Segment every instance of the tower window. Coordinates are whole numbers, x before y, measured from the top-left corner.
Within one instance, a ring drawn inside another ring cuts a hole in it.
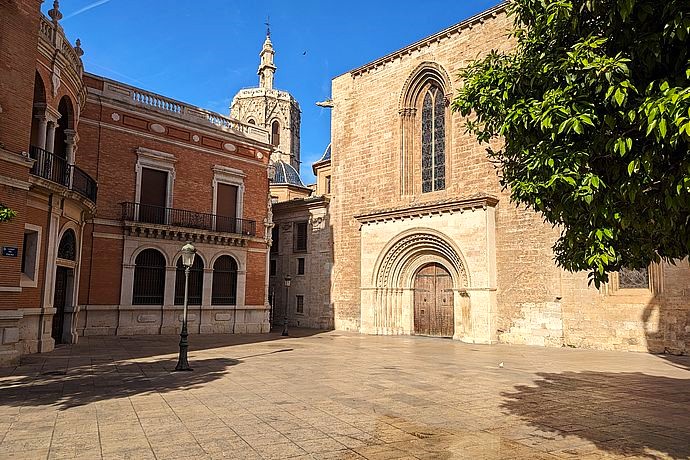
[[[278,121],[277,120],[272,122],[272,138],[271,136],[272,141],[271,144],[276,147],[280,145],[280,125]]]
[[[437,86],[432,86],[427,92],[424,99],[422,113],[422,189],[423,193],[445,189],[445,100],[444,95]]]

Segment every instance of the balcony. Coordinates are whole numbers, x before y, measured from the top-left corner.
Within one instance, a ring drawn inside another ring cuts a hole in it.
[[[35,146],[31,146],[30,151],[30,158],[36,160],[30,171],[31,174],[65,187],[73,191],[95,203],[97,195],[97,185],[94,179],[77,166],[68,164],[65,159]]]
[[[248,237],[256,237],[256,225],[255,221],[187,210],[170,208],[131,202],[122,202],[122,219],[128,228],[130,234],[167,238],[173,238],[181,240],[189,239],[202,240],[207,242],[220,244],[243,245]]]

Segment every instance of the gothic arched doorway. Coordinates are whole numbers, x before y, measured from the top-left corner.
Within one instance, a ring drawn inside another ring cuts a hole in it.
[[[441,265],[437,263],[431,263],[422,267],[415,276],[414,283],[414,334],[444,337],[452,337],[454,333],[454,302],[453,281],[450,273]]]

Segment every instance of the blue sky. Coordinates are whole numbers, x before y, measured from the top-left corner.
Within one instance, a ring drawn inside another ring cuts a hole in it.
[[[311,163],[319,158],[330,139],[330,110],[315,106],[315,102],[329,98],[332,78],[423,38],[496,4],[499,0],[451,1],[372,1],[354,0],[337,2],[268,0],[261,2],[234,0],[62,0],[60,8],[64,16],[61,22],[71,42],[80,37],[85,54],[83,58],[85,70],[227,115],[232,97],[240,88],[258,85],[257,69],[259,61],[258,55],[265,36],[266,15],[270,15],[272,39],[276,52],[276,88],[290,91],[302,106],[301,148],[303,161],[301,171],[305,183],[313,182]],[[52,7],[52,0],[43,4],[44,14]]]

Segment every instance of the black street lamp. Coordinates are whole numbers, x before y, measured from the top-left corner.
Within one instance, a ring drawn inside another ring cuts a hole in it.
[[[284,282],[286,290],[285,303],[284,326],[281,336],[288,336],[288,317],[289,295],[289,289],[291,282],[291,277],[289,274],[284,277]]]
[[[182,329],[180,335],[178,364],[176,366],[175,371],[193,371],[189,366],[187,357],[188,349],[188,332],[187,323],[188,301],[188,281],[191,265],[192,267],[195,256],[196,249],[189,241],[181,250],[182,262],[185,268],[185,282],[184,299],[183,316]]]

